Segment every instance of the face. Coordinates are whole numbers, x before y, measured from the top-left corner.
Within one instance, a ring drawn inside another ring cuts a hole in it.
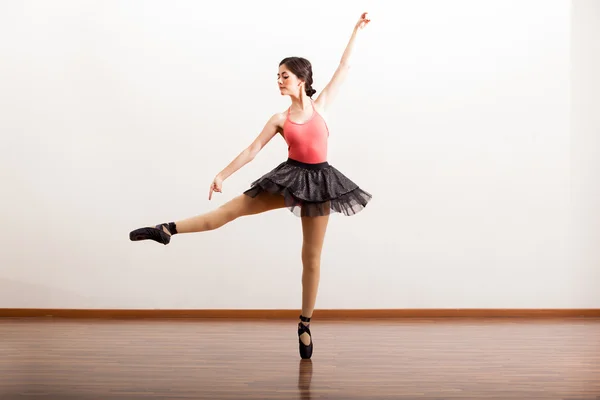
[[[277,81],[280,91],[281,95],[297,95],[302,88],[303,82],[297,78],[297,76],[290,72],[284,64],[279,67],[279,71],[277,75]]]

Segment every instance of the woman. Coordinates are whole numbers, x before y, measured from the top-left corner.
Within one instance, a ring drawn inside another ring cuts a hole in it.
[[[291,96],[291,105],[285,112],[273,114],[258,137],[223,170],[217,174],[210,186],[208,199],[212,199],[213,192],[221,193],[223,181],[255,158],[259,151],[279,132],[288,145],[288,159],[250,185],[248,190],[213,211],[184,220],[136,229],[130,233],[130,240],[135,241],[150,239],[167,245],[175,234],[209,231],[216,229],[240,217],[256,214],[276,209],[287,208],[301,218],[303,233],[302,258],[303,267],[302,282],[302,310],[298,324],[299,352],[303,359],[310,358],[313,350],[313,343],[309,326],[315,304],[320,276],[320,264],[322,247],[330,212],[337,212],[347,215],[353,215],[363,209],[371,199],[371,195],[363,190],[327,162],[327,144],[329,133],[324,117],[347,74],[355,37],[370,21],[364,12],[355,26],[350,40],[331,80],[314,102],[311,98],[316,91],[312,87],[312,66],[308,60],[298,57],[286,58],[280,62],[277,80],[281,94]]]

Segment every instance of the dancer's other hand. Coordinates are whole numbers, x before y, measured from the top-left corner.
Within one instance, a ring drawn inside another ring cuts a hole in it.
[[[362,13],[360,18],[355,27],[356,32],[357,31],[362,29],[367,26],[367,24],[371,21],[367,16],[367,14],[369,13],[365,12],[363,13]]]
[[[222,193],[222,184],[223,180],[222,179],[218,174],[214,179],[210,186],[209,196],[209,200],[213,199],[212,198],[212,193],[215,192]]]

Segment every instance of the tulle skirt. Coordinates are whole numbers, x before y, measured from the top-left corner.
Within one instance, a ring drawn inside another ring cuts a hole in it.
[[[372,196],[327,162],[315,164],[309,164],[288,158],[288,159],[252,183],[250,188],[243,193],[253,198],[262,192],[280,195],[284,197],[285,205],[292,213],[299,217],[328,215],[333,212],[340,213],[347,216],[354,215],[366,207]]]

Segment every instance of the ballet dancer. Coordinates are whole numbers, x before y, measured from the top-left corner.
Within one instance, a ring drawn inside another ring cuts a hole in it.
[[[317,92],[312,87],[312,64],[303,57],[285,57],[279,64],[277,82],[281,95],[288,95],[292,101],[290,107],[271,116],[258,136],[225,168],[214,177],[209,189],[208,200],[212,199],[213,193],[222,193],[223,182],[242,167],[254,159],[260,151],[276,134],[280,134],[288,146],[288,156],[286,160],[253,182],[247,190],[212,211],[186,219],[136,229],[130,232],[130,241],[152,240],[165,245],[169,244],[173,235],[214,230],[241,217],[253,215],[276,209],[286,208],[301,219],[303,238],[301,257],[303,267],[302,280],[302,309],[298,324],[299,353],[302,359],[310,359],[314,350],[310,323],[315,305],[320,277],[320,266],[322,249],[330,213],[335,212],[345,215],[353,215],[365,208],[372,196],[326,161],[329,132],[326,120],[328,111],[348,73],[355,39],[359,33],[370,21],[366,12],[360,16],[338,66],[331,79],[315,100],[311,97]]]

